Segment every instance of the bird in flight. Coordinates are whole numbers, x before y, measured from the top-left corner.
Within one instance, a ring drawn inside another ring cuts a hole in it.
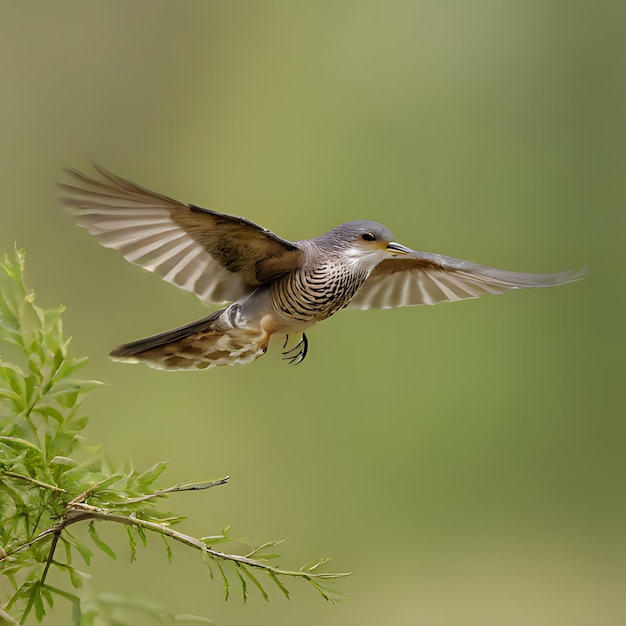
[[[143,362],[154,368],[171,370],[202,369],[223,365],[249,364],[266,352],[273,334],[283,338],[283,358],[297,364],[307,356],[308,341],[304,331],[343,308],[366,309],[426,305],[468,299],[515,289],[557,286],[582,279],[585,270],[546,274],[519,273],[501,270],[442,255],[415,251],[395,242],[392,233],[381,224],[367,220],[343,223],[320,237],[290,242],[243,218],[227,215],[191,204],[185,204],[125,180],[94,164],[99,176],[92,177],[73,169],[64,170],[77,184],[61,184],[67,195],[63,200],[77,217],[77,224],[87,229],[103,246],[119,250],[127,260],[157,274],[165,280],[196,295],[206,305],[227,305],[192,324],[117,347],[110,354],[114,359],[129,362]],[[290,335],[300,339],[294,347],[287,350]]]

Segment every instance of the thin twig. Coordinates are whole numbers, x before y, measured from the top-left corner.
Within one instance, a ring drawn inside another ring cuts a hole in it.
[[[75,504],[84,502],[86,500],[103,484],[109,479],[106,478],[89,487],[84,491],[70,501],[69,506],[75,505]]]
[[[126,504],[132,504],[144,501],[161,496],[176,492],[202,490],[221,485],[226,484],[230,477],[226,475],[226,477],[213,481],[209,481],[201,483],[180,483],[171,487],[167,488],[142,496],[122,500],[118,503],[115,503],[115,507]]]
[[[59,522],[53,526],[41,532],[37,536],[9,551],[2,550],[0,553],[0,563],[12,555],[25,549],[43,540],[49,536],[60,532],[71,524],[87,519],[92,518],[87,514],[74,514],[71,518],[65,519]]]
[[[2,470],[2,472],[5,476],[28,482],[51,491],[66,494],[66,490],[53,485],[48,484],[28,476],[7,470]]]
[[[40,580],[40,584],[44,584],[47,574],[52,563],[57,544],[61,534],[62,528],[54,534],[52,542],[46,563],[42,574]]]
[[[20,626],[20,623],[14,618],[5,611],[1,609],[0,610],[0,619],[1,619],[11,624],[18,626]]]

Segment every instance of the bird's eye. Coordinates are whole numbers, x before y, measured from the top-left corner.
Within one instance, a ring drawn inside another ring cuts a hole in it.
[[[373,234],[369,233],[363,233],[361,236],[362,239],[366,241],[376,241],[376,237]]]

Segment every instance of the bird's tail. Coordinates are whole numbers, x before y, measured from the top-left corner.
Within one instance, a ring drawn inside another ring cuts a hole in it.
[[[263,354],[267,347],[267,342],[263,342],[263,331],[241,329],[233,325],[226,309],[221,309],[200,320],[179,328],[120,346],[111,352],[110,356],[116,360],[133,363],[142,362],[153,368],[170,370],[203,369],[223,365],[249,364]]]

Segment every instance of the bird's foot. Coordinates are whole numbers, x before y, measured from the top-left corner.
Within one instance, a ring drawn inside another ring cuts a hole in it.
[[[283,350],[283,360],[289,361],[290,365],[296,365],[302,362],[306,358],[308,351],[308,339],[304,333],[302,333],[302,337],[298,344],[289,350]],[[289,339],[289,335],[287,335],[282,349],[286,348]]]

